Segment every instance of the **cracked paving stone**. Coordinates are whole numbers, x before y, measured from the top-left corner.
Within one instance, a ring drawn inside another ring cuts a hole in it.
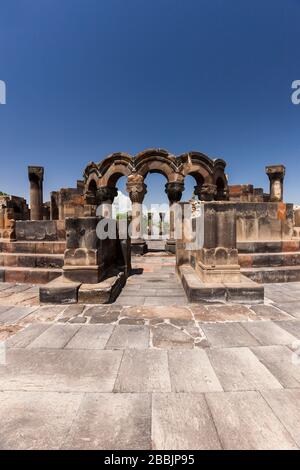
[[[185,332],[169,323],[165,323],[151,326],[152,339],[152,343],[154,347],[163,349],[184,348],[194,348],[194,338],[187,334]]]
[[[87,319],[87,317],[86,317],[76,316],[78,317],[71,318],[68,322],[68,323],[75,324],[81,324],[86,323]]]
[[[244,321],[253,320],[257,318],[255,314],[249,310],[249,308],[243,305],[209,305],[205,304],[207,305],[191,306],[191,308],[194,314],[195,320],[203,322],[209,322]]]

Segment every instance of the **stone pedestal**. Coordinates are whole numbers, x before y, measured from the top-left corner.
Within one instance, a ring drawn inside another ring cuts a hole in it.
[[[44,168],[37,166],[28,166],[28,175],[30,183],[30,216],[31,220],[43,220],[43,186]]]
[[[266,169],[266,174],[268,175],[270,183],[270,202],[282,202],[283,200],[283,182],[285,174],[285,167],[282,165],[274,165],[272,166],[267,166]]]
[[[236,209],[234,204],[222,202],[201,203],[201,211],[199,210],[199,216],[195,217],[191,221],[183,220],[183,226],[189,222],[196,231],[190,236],[186,236],[183,230],[182,240],[176,244],[176,268],[182,280],[183,286],[190,301],[214,300],[231,301],[242,303],[262,302],[264,298],[264,287],[258,285],[241,274],[238,256],[236,237]],[[198,231],[203,228],[203,236],[198,237]]]
[[[100,220],[98,217],[88,217],[86,218],[70,218],[66,219],[66,249],[64,255],[64,262],[63,271],[64,277],[71,281],[92,284],[97,283],[102,280],[106,273],[115,263],[117,256],[117,247],[116,240],[112,240],[108,238],[104,240],[99,239],[96,232],[97,226]]]

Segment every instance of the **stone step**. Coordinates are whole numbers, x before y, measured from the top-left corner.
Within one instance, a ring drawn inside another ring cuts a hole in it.
[[[65,241],[48,241],[44,242],[38,241],[14,241],[8,242],[4,240],[0,240],[0,252],[5,253],[28,253],[35,254],[33,253],[42,254],[63,254],[65,250],[66,246]]]
[[[14,253],[0,253],[0,266],[7,267],[13,267],[48,268],[62,268],[64,262],[64,258],[63,254],[48,254]]]
[[[237,283],[215,283],[213,284],[203,283],[193,268],[189,265],[183,265],[179,267],[178,272],[187,297],[190,302],[226,302],[251,304],[258,303],[263,303],[264,299],[264,288],[256,283],[243,276],[241,278],[241,282]]]
[[[300,265],[298,266],[292,266],[266,267],[254,268],[256,267],[248,268],[242,268],[241,271],[245,276],[258,283],[272,283],[295,282],[300,282]]]
[[[300,240],[294,240],[276,241],[253,241],[237,242],[237,248],[240,253],[277,253],[296,252],[300,251]]]
[[[239,253],[238,260],[239,258],[239,263],[242,268],[261,267],[268,267],[291,266],[295,266],[300,265],[300,251],[295,252],[275,253]]]
[[[49,282],[55,279],[62,274],[62,269],[56,268],[41,268],[19,267],[0,267],[0,282],[16,282],[21,283],[40,284],[44,284]]]

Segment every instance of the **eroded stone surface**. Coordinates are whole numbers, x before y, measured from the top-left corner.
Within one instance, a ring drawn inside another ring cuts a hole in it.
[[[225,449],[240,449],[257,450],[280,449],[297,449],[297,445],[288,432],[275,415],[259,393],[254,391],[247,391],[245,392],[223,393],[217,393],[207,394],[206,398],[210,409],[222,444]]]
[[[166,450],[171,449],[176,450],[203,449],[220,449],[221,445],[209,410],[203,395],[199,394],[163,393],[155,393],[153,396],[153,412],[152,431],[153,449]]]

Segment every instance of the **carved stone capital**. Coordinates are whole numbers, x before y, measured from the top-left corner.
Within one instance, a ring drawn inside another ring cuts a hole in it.
[[[202,185],[200,189],[196,189],[197,187],[196,185],[195,189],[195,193],[197,194],[196,190],[197,192],[198,190],[198,195],[199,199],[205,201],[211,201],[215,199],[217,192],[217,186],[213,184],[206,183]]]
[[[266,169],[266,173],[268,176],[271,183],[276,180],[278,180],[283,181],[285,174],[285,166],[283,165],[274,165],[270,166],[267,166]]]
[[[29,181],[32,182],[36,182],[40,183],[43,181],[44,175],[44,167],[36,166],[28,166],[28,173]]]
[[[130,179],[127,183],[126,189],[129,194],[129,197],[132,203],[142,203],[145,195],[147,192],[147,187],[145,183],[141,181],[132,179],[130,182]]]
[[[270,201],[273,202],[279,202],[283,200],[283,182],[285,174],[285,167],[282,165],[272,165],[274,166],[270,166],[266,167],[266,173],[269,178],[270,184]]]
[[[116,187],[104,186],[106,187],[101,187],[97,189],[96,198],[97,204],[101,204],[105,202],[112,204],[114,199],[117,195],[118,191]]]
[[[165,184],[165,191],[168,197],[171,204],[181,201],[182,193],[184,190],[184,183],[182,182],[170,182]]]

